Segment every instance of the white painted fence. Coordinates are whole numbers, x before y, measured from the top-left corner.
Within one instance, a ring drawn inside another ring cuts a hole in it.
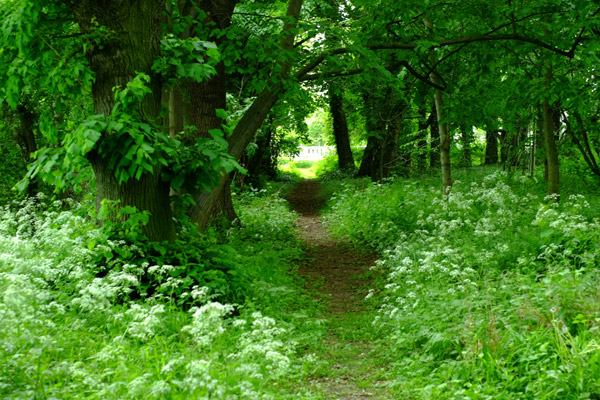
[[[308,160],[315,161],[323,159],[327,155],[331,152],[335,152],[335,146],[300,146],[300,153],[293,160]]]

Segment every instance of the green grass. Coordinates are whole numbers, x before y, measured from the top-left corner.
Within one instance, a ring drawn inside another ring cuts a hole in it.
[[[385,284],[373,290],[373,298],[381,305],[372,322],[381,330],[377,340],[384,340],[387,352],[379,354],[390,366],[385,377],[395,398],[428,399],[565,399],[600,398],[600,291],[597,284],[600,262],[598,209],[591,207],[597,200],[593,195],[564,194],[561,206],[543,201],[543,182],[520,176],[509,176],[503,173],[472,169],[457,173],[452,195],[444,201],[437,180],[397,180],[387,184],[375,184],[359,190],[350,182],[333,197],[326,218],[333,232],[381,252],[378,270],[387,276]]]
[[[280,172],[297,176],[303,179],[315,179],[317,176],[316,172],[318,167],[318,161],[300,160],[296,161],[292,160],[288,161],[287,160],[280,163],[279,168]]]

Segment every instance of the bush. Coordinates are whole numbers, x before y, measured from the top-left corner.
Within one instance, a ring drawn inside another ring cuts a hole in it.
[[[223,232],[212,232],[202,238],[154,248],[112,240],[86,216],[87,211],[65,211],[63,205],[41,199],[22,202],[14,211],[6,207],[0,210],[0,398],[7,399],[55,398],[66,399],[93,398],[99,399],[280,398],[311,398],[306,391],[287,387],[315,361],[305,350],[323,333],[315,314],[315,303],[302,294],[300,283],[289,273],[301,252],[293,233],[294,216],[283,201],[256,195],[242,195],[237,201],[242,225]]]

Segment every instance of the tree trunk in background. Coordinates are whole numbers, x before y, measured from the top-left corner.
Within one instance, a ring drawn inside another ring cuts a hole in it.
[[[545,145],[547,166],[547,194],[556,196],[558,202],[560,193],[559,188],[559,165],[558,154],[555,137],[556,130],[553,110],[549,103],[547,98],[545,98],[542,103],[543,113],[543,129]],[[551,78],[551,71],[549,78],[547,75],[547,79]]]
[[[380,168],[381,164],[379,161],[381,157],[382,140],[376,136],[369,136],[367,142],[363,155],[361,163],[356,175],[358,177],[371,177],[372,181],[377,181],[380,174]]]
[[[266,176],[272,179],[276,178],[276,163],[274,162],[272,145],[273,127],[274,121],[271,116],[270,122],[264,130],[256,139],[257,148],[254,154],[247,157],[247,161],[245,162],[245,166],[248,172],[245,176],[241,176],[240,182],[248,181],[254,188],[260,188],[263,184],[261,176]]]
[[[16,109],[16,113],[19,121],[19,125],[18,129],[14,131],[14,138],[19,147],[23,161],[28,165],[31,161],[31,154],[37,151],[37,144],[33,129],[37,118],[35,114],[25,105],[19,104]]]
[[[431,123],[431,114],[429,119],[427,116],[427,111],[423,106],[419,111],[419,115],[420,117],[418,125],[419,133],[420,137],[417,143],[417,169],[421,171],[425,170],[427,165],[427,129]]]
[[[502,129],[499,133],[500,155],[500,163],[505,166],[508,159],[510,145],[509,140],[509,135],[507,131],[503,130]]]
[[[239,160],[261,126],[274,105],[278,100],[283,88],[281,82],[263,90],[244,114],[228,139],[229,146],[228,153],[235,159]],[[222,174],[219,185],[211,191],[199,193],[195,199],[196,205],[189,210],[190,219],[195,222],[201,231],[208,225],[213,207],[218,201],[222,191],[229,179],[228,175]],[[303,0],[290,0],[286,16],[294,21],[286,23],[283,28],[284,36],[279,44],[283,53],[292,49],[295,36],[292,32],[298,19],[302,6]],[[283,81],[288,77],[291,67],[291,61],[287,60],[279,63],[281,67],[279,80]]]
[[[220,62],[215,67],[216,75],[200,82],[188,81],[183,84],[184,89],[187,93],[187,100],[184,105],[186,113],[189,117],[189,123],[196,128],[193,134],[193,138],[210,138],[210,130],[218,130],[226,122],[216,115],[216,109],[227,110],[226,95],[226,80],[224,63]],[[190,209],[190,220],[195,223],[200,231],[204,230],[209,222],[211,216],[224,215],[230,222],[237,218],[233,206],[231,195],[230,179],[228,178],[223,187],[216,189],[218,193],[215,201],[211,204],[202,203],[204,198],[201,193],[192,194],[196,205]],[[211,0],[204,0],[195,2],[199,8],[203,10],[207,16],[201,23],[207,26],[214,25],[217,31],[222,31],[230,26],[236,0],[224,0],[216,2]],[[214,41],[219,46],[223,43],[224,37],[212,36],[206,39]],[[201,209],[208,215],[203,217],[197,212],[192,215],[191,211]]]
[[[362,161],[356,176],[361,177],[369,177],[374,181],[379,181],[384,177],[383,164],[384,166],[383,153],[383,148],[385,144],[387,133],[385,123],[378,115],[381,110],[379,108],[380,105],[371,94],[364,92],[363,96],[365,107],[364,115],[366,123],[366,129],[369,135],[367,141],[367,145],[364,151]]]
[[[468,126],[467,124],[460,124],[461,138],[461,142],[463,149],[463,154],[462,165],[468,167],[472,166],[472,155],[473,130],[472,126]]]
[[[498,164],[498,131],[494,131],[486,130],[486,141],[485,158],[484,165],[494,165]]]
[[[329,95],[330,111],[332,115],[333,123],[333,130],[338,158],[339,168],[343,170],[354,169],[355,167],[350,142],[347,121],[343,106],[343,95],[331,84],[328,91]]]
[[[37,119],[37,117],[29,108],[26,104],[19,103],[16,109],[16,113],[19,123],[17,129],[14,130],[13,135],[14,139],[18,146],[20,151],[22,159],[27,166],[31,161],[31,154],[38,150],[35,135],[33,129]],[[27,188],[27,192],[29,196],[34,196],[38,191],[37,179],[32,179]]]
[[[434,101],[432,107],[431,115],[432,121],[430,127],[430,139],[429,164],[430,168],[439,168],[441,165],[441,161],[439,149],[440,143],[439,125],[438,124],[437,108]]]
[[[448,123],[442,123],[444,116],[442,111],[443,109],[443,100],[442,91],[436,88],[434,96],[436,107],[439,130],[440,142],[440,148],[441,168],[442,174],[443,194],[447,196],[450,192],[452,184],[450,156],[450,136]],[[433,83],[440,85],[440,80],[436,73],[432,72],[429,77]]]
[[[93,45],[87,48],[86,56],[95,77],[92,89],[92,95],[95,112],[99,114],[110,115],[114,104],[114,87],[123,87],[139,73],[148,74],[151,78],[149,86],[152,92],[146,95],[140,106],[140,112],[145,121],[152,122],[157,121],[160,115],[162,90],[160,77],[153,73],[152,66],[159,55],[162,32],[160,27],[165,1],[115,0],[106,0],[101,2],[86,0],[77,2],[67,2],[83,32],[92,33],[96,31],[96,24],[107,27],[111,34],[99,45]],[[142,231],[151,241],[174,240],[175,232],[170,206],[169,185],[161,180],[161,168],[158,164],[151,173],[144,173],[139,180],[132,178],[120,184],[115,176],[115,170],[109,164],[108,155],[94,153],[89,156],[96,177],[97,193],[97,208],[103,199],[118,200],[122,206],[135,206],[138,210],[150,212],[150,221]],[[99,141],[111,141],[110,133],[104,133]]]

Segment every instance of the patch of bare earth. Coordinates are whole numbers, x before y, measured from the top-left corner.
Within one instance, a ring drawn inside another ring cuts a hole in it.
[[[377,364],[374,358],[372,344],[364,340],[352,340],[347,338],[354,335],[349,331],[362,329],[359,322],[355,327],[350,321],[361,321],[356,317],[365,311],[364,301],[366,284],[364,276],[375,261],[375,256],[359,252],[351,243],[336,241],[324,227],[319,212],[323,205],[319,182],[314,180],[304,180],[287,196],[292,208],[300,214],[298,221],[300,234],[306,245],[309,262],[300,267],[300,274],[307,276],[308,284],[321,293],[326,304],[325,318],[330,321],[329,335],[324,342],[327,352],[326,356],[331,362],[331,371],[327,376],[315,378],[312,383],[326,394],[329,399],[351,400],[366,399],[389,399],[385,394],[385,389],[377,379]],[[336,329],[343,325],[345,329]]]

